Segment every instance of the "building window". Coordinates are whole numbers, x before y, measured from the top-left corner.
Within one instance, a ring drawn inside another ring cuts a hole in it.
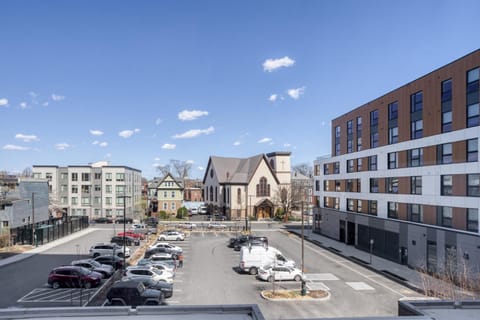
[[[94,191],[96,192],[100,192],[101,190],[101,185],[94,185]]]
[[[354,199],[347,199],[347,211],[353,212],[354,210]]]
[[[94,199],[94,204],[98,205],[101,204],[101,197],[97,196],[95,196]]]
[[[271,185],[267,184],[267,180],[265,177],[261,177],[259,183],[256,187],[257,190],[256,195],[258,197],[263,197],[270,196],[270,186]]]
[[[480,174],[468,174],[468,178],[467,179],[468,183],[467,188],[467,194],[468,196],[479,197],[480,195]]]
[[[81,192],[84,193],[90,193],[90,185],[82,185],[81,188]]]
[[[355,180],[356,182],[356,192],[361,192],[361,179],[357,179]]]
[[[473,138],[475,139],[471,139],[467,140],[467,161],[470,162],[474,162],[478,161],[478,138]]]
[[[442,175],[441,178],[441,195],[446,196],[451,196],[452,194],[453,183],[453,179],[451,175]]]
[[[408,204],[407,207],[408,220],[413,222],[417,222],[421,223],[423,220],[423,210],[421,205],[419,204]]]
[[[97,180],[101,180],[102,174],[100,173],[94,173],[94,179]]]
[[[174,198],[175,198],[175,191],[172,191],[171,193],[171,197]]]
[[[323,183],[323,190],[325,191],[329,191],[329,185],[328,180],[324,180]]]
[[[393,120],[398,119],[398,101],[393,102],[388,105],[389,116],[389,120]]]
[[[369,162],[369,170],[372,171],[376,171],[377,169],[377,155],[373,155],[368,158]]]
[[[388,202],[388,218],[397,219],[398,219],[398,203],[396,202]]]
[[[71,176],[72,177],[71,181],[78,181],[78,173],[72,173]]]
[[[378,110],[373,110],[375,111],[370,112],[370,126],[374,126],[378,125]]]
[[[340,139],[341,131],[340,126],[336,126],[338,127],[335,127],[335,154],[336,156],[340,155]]]
[[[419,111],[422,111],[423,107],[423,95],[422,91],[420,91],[416,93],[411,95],[411,113],[415,113]]]
[[[81,176],[82,181],[90,181],[90,174],[88,173],[82,173]]]
[[[341,181],[339,180],[335,180],[335,191],[340,192],[341,190]]]
[[[176,208],[176,204],[177,203],[173,202],[171,204],[171,210],[175,210]]]
[[[370,200],[369,202],[368,200],[369,208],[369,214],[374,215],[376,216],[377,214],[377,201],[375,200]]]
[[[357,200],[357,212],[361,212],[363,211],[362,208],[362,200]]]
[[[240,205],[242,204],[242,197],[241,188],[237,188],[237,204]]]
[[[105,180],[108,181],[112,181],[112,173],[106,173],[105,176]]]
[[[361,172],[362,170],[362,158],[358,158],[357,161],[357,172]]]
[[[81,199],[82,205],[90,205],[90,197],[82,197]]]
[[[441,207],[441,226],[446,227],[452,227],[452,207]]]
[[[378,179],[376,178],[370,178],[370,193],[377,193],[379,192]]]
[[[349,136],[353,135],[353,122],[354,121],[350,120],[348,121],[347,122],[347,135]]]
[[[370,112],[370,148],[373,148],[378,147],[379,140],[378,129],[378,110],[375,110]]]
[[[422,177],[420,176],[412,176],[410,179],[411,190],[411,194],[421,195],[422,193]]]
[[[417,120],[411,122],[411,139],[417,139],[422,138],[423,134],[423,120]]]
[[[479,78],[480,68],[476,68],[468,71],[467,76],[467,108],[467,127],[479,126]]]
[[[379,143],[379,136],[378,132],[373,132],[375,133],[371,133],[370,138],[370,146],[371,148],[375,148],[378,147]]]
[[[321,174],[320,167],[321,169],[320,164],[319,166],[318,164],[314,166],[314,174],[315,176],[319,176]]]
[[[116,195],[124,195],[125,191],[125,186],[121,185],[116,185],[115,187],[116,191]]]
[[[75,194],[78,193],[78,186],[76,185],[72,185],[71,189],[71,193]]]
[[[116,173],[116,181],[123,182],[125,180],[125,176],[124,173]]]
[[[467,223],[466,228],[467,226],[467,231],[476,232],[478,232],[479,221],[478,220],[478,208],[468,208],[467,211]]]
[[[354,172],[354,161],[353,159],[349,159],[348,161],[347,159],[347,172],[350,173]]]
[[[387,190],[388,193],[398,193],[398,185],[399,181],[397,177],[388,177],[390,178],[386,178],[386,182]]]
[[[357,130],[357,151],[361,151],[362,149],[362,117],[357,117],[357,124],[356,122]]]
[[[452,131],[452,111],[447,111],[442,113],[442,133],[448,132]]]
[[[393,128],[389,128],[389,144],[393,144],[398,142],[398,127],[391,127]]]
[[[398,168],[398,153],[396,152],[391,152],[393,153],[388,153],[388,169],[394,169]]]
[[[353,192],[353,181],[352,179],[348,179],[347,181],[346,179],[346,192]]]
[[[408,166],[411,167],[415,167],[422,166],[423,164],[423,149],[421,148],[417,148],[419,149],[414,149],[408,150],[407,154],[408,158]]]
[[[339,202],[340,202],[338,197],[334,198],[334,209],[340,210],[339,209]]]
[[[117,197],[116,200],[116,205],[119,206],[123,206],[125,203],[125,198],[123,197]]]
[[[76,197],[72,197],[71,200],[71,204],[73,205],[77,205],[78,203],[78,198]]]
[[[210,193],[209,191],[210,196],[209,197],[210,201],[212,201],[212,203],[214,198],[213,197],[213,188],[214,187],[210,186]]]
[[[68,192],[68,185],[61,185],[60,187],[60,191],[63,192],[61,193]]]
[[[60,179],[63,180],[67,180],[68,178],[68,173],[64,172],[63,171],[60,175]]]
[[[166,211],[168,208],[168,204],[169,203],[165,202],[163,204],[163,209]]]
[[[324,167],[324,175],[328,175],[330,174],[329,172],[329,168],[328,164],[324,164],[323,169]]]
[[[442,82],[441,87],[441,101],[442,121],[442,132],[450,132],[452,129],[452,81],[453,80],[449,79]]]
[[[453,158],[452,155],[452,144],[450,143],[445,143],[447,144],[438,145],[437,148],[438,159],[437,163],[440,164],[447,164],[452,163]]]
[[[347,153],[352,153],[353,151],[353,141],[352,139],[348,139],[347,142]]]
[[[340,163],[338,162],[334,162],[334,174],[339,174],[340,172]]]
[[[106,185],[105,188],[105,192],[109,194],[112,193],[112,185]]]

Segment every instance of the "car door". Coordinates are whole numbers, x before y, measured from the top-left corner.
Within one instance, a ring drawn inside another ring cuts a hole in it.
[[[278,280],[287,280],[289,275],[288,269],[284,267],[275,267],[275,278]]]

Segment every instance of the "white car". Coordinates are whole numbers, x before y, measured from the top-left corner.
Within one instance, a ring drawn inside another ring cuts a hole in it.
[[[131,278],[148,276],[152,278],[153,280],[158,281],[163,281],[169,283],[173,283],[174,274],[168,271],[164,270],[160,270],[152,266],[145,265],[143,266],[139,266],[127,267],[125,274],[125,276]]]
[[[211,222],[208,224],[208,228],[211,229],[224,229],[228,227],[224,224],[223,224],[216,222]]]
[[[172,252],[177,253],[182,253],[183,251],[183,249],[182,248],[178,246],[172,245],[166,242],[157,242],[149,247],[149,249],[158,248],[167,248],[171,250]]]
[[[159,241],[183,241],[185,238],[185,234],[181,233],[177,231],[168,231],[159,235],[158,240]]]
[[[269,282],[274,281],[293,280],[298,281],[302,281],[302,272],[300,269],[293,267],[281,265],[275,266],[266,266],[258,268],[258,273],[257,277],[262,280],[269,281]]]

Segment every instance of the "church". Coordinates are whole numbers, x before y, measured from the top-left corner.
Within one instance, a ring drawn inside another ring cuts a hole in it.
[[[203,180],[203,198],[208,207],[209,211],[225,215],[229,219],[234,220],[248,217],[257,220],[274,218],[276,208],[279,206],[278,199],[282,189],[290,190],[291,174],[290,152],[273,152],[266,154],[261,154],[246,158],[234,158],[210,156]]]

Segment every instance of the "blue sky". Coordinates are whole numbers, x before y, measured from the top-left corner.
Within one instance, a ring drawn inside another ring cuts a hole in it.
[[[479,48],[478,17],[480,2],[475,0],[347,1],[212,1],[101,1],[1,0],[0,5],[0,171],[17,172],[33,165],[82,165],[106,159],[113,165],[125,165],[139,169],[147,179],[160,175],[154,166],[167,164],[170,159],[192,161],[191,177],[201,177],[210,155],[244,157],[275,151],[292,151],[292,164],[312,163],[315,158],[330,153],[331,120],[357,107]]]

